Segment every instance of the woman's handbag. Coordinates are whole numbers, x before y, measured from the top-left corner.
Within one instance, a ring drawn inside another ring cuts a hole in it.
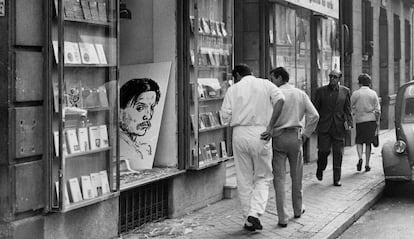
[[[379,138],[378,134],[377,134],[374,139],[373,145],[374,147],[378,147],[379,145]]]

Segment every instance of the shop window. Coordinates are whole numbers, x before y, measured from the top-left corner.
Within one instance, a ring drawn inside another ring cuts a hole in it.
[[[290,83],[310,94],[310,76],[311,72],[310,59],[310,15],[309,11],[300,9],[292,9],[274,3],[269,15],[269,55],[271,68],[282,66],[286,68],[290,75]]]

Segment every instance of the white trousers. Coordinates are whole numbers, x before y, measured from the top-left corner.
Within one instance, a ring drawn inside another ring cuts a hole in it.
[[[265,131],[265,126],[238,126],[233,129],[233,145],[234,159],[236,170],[238,192],[244,217],[250,216],[259,217],[264,213],[268,199],[269,191],[269,185],[273,178],[272,169],[272,141],[261,140],[259,135]]]

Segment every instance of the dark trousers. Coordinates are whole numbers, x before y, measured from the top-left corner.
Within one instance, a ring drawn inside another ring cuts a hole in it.
[[[337,132],[333,127],[327,132],[318,132],[318,151],[317,170],[322,171],[326,169],[327,164],[327,160],[332,148],[333,156],[333,178],[334,182],[340,181],[341,177],[341,169],[343,153],[344,145],[344,141],[345,135]]]

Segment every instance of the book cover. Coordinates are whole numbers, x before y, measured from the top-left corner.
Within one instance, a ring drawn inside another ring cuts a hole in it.
[[[212,127],[216,127],[220,126],[220,124],[217,118],[216,117],[215,112],[213,115],[213,112],[209,112],[207,113],[208,115],[210,123],[211,121],[211,125]]]
[[[81,0],[81,5],[83,13],[84,19],[89,20],[93,19],[92,18],[89,2],[88,0]]]
[[[215,21],[211,20],[206,20],[208,21],[211,33],[211,35],[216,36],[218,35],[216,29]]]
[[[107,107],[109,106],[107,93],[105,85],[102,85],[98,87],[98,90],[100,107]]]
[[[199,117],[203,123],[206,128],[212,127],[212,125],[209,117],[207,113],[201,113],[199,116]]]
[[[55,62],[58,64],[59,62],[58,47],[58,41],[52,41],[52,45],[54,53]]]
[[[107,129],[107,125],[100,125],[99,128],[100,128],[101,142],[101,147],[109,147],[109,141]]]
[[[82,194],[81,192],[79,183],[78,178],[73,178],[69,179],[69,189],[72,201],[73,202],[78,202],[82,200],[83,200]]]
[[[73,6],[72,1],[68,0],[64,0],[62,1],[63,3],[63,7],[65,18],[69,18],[71,19],[75,18],[75,14]],[[57,5],[57,0],[56,1],[56,7]],[[58,16],[58,13],[57,14]]]
[[[218,155],[217,146],[216,148],[216,143],[212,142],[214,143],[210,143],[209,146],[210,147],[211,155],[213,160],[217,160],[219,156]]]
[[[108,64],[107,61],[107,60],[104,49],[103,44],[95,44],[95,48],[97,53],[100,64],[104,64],[104,65]]]
[[[222,158],[226,158],[228,157],[227,152],[226,145],[225,141],[221,141],[220,144],[221,152],[221,156]]]
[[[93,189],[91,190],[96,190],[96,195],[98,196],[102,196],[102,183],[101,178],[99,173],[92,173],[90,174],[91,180],[91,184]]]
[[[81,4],[80,0],[72,0],[69,2],[73,3],[71,5],[75,20],[76,19],[84,19],[84,13],[83,13]]]
[[[78,136],[80,148],[80,151],[88,151],[89,149],[89,142],[88,129],[85,127],[81,127],[83,128],[78,128]]]
[[[55,131],[53,132],[54,136],[55,155],[58,157],[59,155],[59,131]],[[67,155],[67,151],[66,144],[64,141],[62,147],[63,155]]]
[[[221,31],[221,26],[219,21],[215,21],[214,23],[215,23],[216,32],[218,36],[223,36],[222,32]]]
[[[203,146],[203,150],[204,149],[206,153],[205,152],[206,156],[206,161],[212,161],[212,153],[210,147],[210,146],[211,145],[207,144]]]
[[[223,22],[220,23],[221,27],[221,32],[224,38],[225,37],[228,35],[226,30],[225,23]]]
[[[98,9],[99,17],[100,21],[106,22],[108,21],[107,12],[106,3],[102,2],[99,2],[98,5]]]
[[[207,159],[207,153],[204,148],[203,146],[203,149],[200,149],[199,147],[199,154],[198,161],[199,165],[200,165],[204,164]]]
[[[101,148],[101,141],[100,128],[97,126],[93,126],[89,127],[89,132],[90,146],[91,150],[93,150]]]
[[[77,42],[73,42],[65,41],[64,44],[64,60],[65,64],[81,64],[81,59],[79,51],[79,47]]]
[[[201,18],[198,18],[198,31],[200,34],[204,33],[203,27],[201,26],[203,25],[202,20]]]
[[[67,189],[67,187],[64,187],[63,190],[64,203],[62,204],[67,205],[69,205],[70,201],[69,203],[69,197]],[[57,201],[58,203],[60,198],[59,195],[59,181],[57,181],[55,182],[56,196]]]
[[[80,82],[75,82],[67,81],[66,83],[64,95],[64,102],[61,103],[68,107],[73,107],[80,108],[82,107],[81,88]]]
[[[207,52],[209,63],[209,65],[215,66],[216,64],[215,58],[213,54],[213,52],[211,48],[207,48]]]
[[[90,176],[81,176],[81,180],[82,190],[83,199],[91,199],[95,197],[96,197],[92,188],[91,180]]]
[[[98,3],[95,1],[89,1],[89,6],[91,14],[92,20],[97,21],[101,20],[99,18],[98,7]]]
[[[202,22],[203,33],[204,32],[206,34],[210,34],[211,32],[208,21],[206,18],[202,18],[201,22]]]
[[[66,132],[66,138],[68,145],[69,153],[71,154],[76,153],[81,151],[76,131],[76,129],[67,129]]]
[[[106,170],[102,170],[104,171],[100,171],[99,174],[101,179],[102,185],[102,192],[103,194],[110,193],[110,189],[109,184],[107,172]]]
[[[81,42],[80,41],[79,45],[81,56],[81,57],[82,64],[99,64],[99,60],[94,44],[91,43]]]

